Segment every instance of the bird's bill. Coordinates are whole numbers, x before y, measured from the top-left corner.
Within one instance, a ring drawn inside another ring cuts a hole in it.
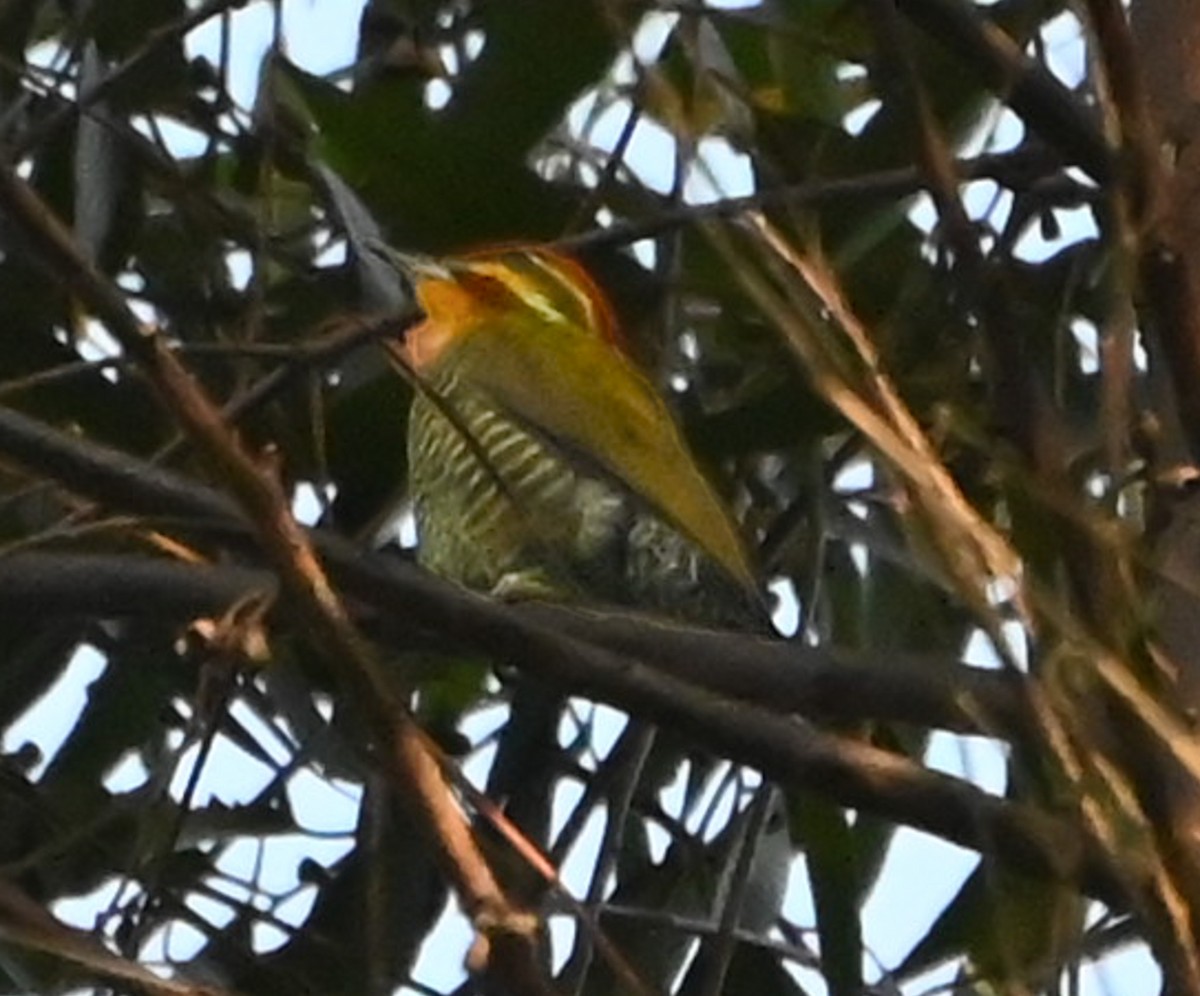
[[[453,280],[456,275],[451,263],[425,254],[398,250],[381,242],[371,241],[366,248],[405,276],[410,282],[417,283],[423,280]]]
[[[429,306],[426,300],[430,286],[455,286],[463,267],[452,260],[444,260],[423,254],[398,250],[377,239],[364,243],[363,248],[397,271],[409,284],[424,310],[428,312]],[[394,364],[409,375],[425,366],[445,344],[446,335],[440,335],[428,320],[408,329],[402,338],[384,344]]]

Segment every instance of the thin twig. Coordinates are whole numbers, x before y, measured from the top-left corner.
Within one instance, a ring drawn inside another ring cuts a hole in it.
[[[629,244],[679,228],[707,221],[735,218],[776,204],[816,205],[848,200],[860,203],[866,199],[892,200],[918,194],[924,187],[924,176],[917,167],[900,167],[857,176],[817,180],[760,191],[746,196],[721,199],[708,203],[660,210],[649,217],[616,224],[562,239],[555,244],[568,251]],[[1024,148],[1014,152],[986,154],[955,162],[956,171],[964,180],[991,179],[1019,190],[1061,171],[1063,161],[1043,150]],[[1073,202],[1095,198],[1094,189],[1082,184],[1073,184],[1063,189],[1063,195]]]
[[[141,324],[120,292],[77,247],[67,230],[30,188],[8,168],[0,167],[0,206],[38,254],[107,327],[129,355],[135,358],[170,412],[187,431],[203,454],[216,465],[241,507],[315,646],[371,724],[385,765],[433,845],[443,870],[451,879],[487,950],[477,967],[504,979],[517,991],[549,991],[535,956],[535,922],[510,904],[482,854],[444,776],[437,750],[401,704],[371,645],[360,635],[321,565],[307,535],[288,512],[288,502],[273,472],[250,456],[200,386],[170,350],[160,329]]]
[[[7,162],[16,162],[40,145],[61,125],[76,114],[84,113],[100,101],[148,59],[164,44],[182,37],[211,18],[232,8],[242,6],[245,0],[208,0],[197,8],[150,32],[141,47],[105,77],[78,96],[76,100],[63,105],[13,143],[8,150]]]

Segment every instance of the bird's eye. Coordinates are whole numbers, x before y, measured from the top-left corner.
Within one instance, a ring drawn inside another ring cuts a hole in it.
[[[462,274],[458,280],[459,285],[474,299],[479,303],[491,307],[498,307],[512,302],[514,296],[512,291],[503,281],[487,274],[475,271]]]

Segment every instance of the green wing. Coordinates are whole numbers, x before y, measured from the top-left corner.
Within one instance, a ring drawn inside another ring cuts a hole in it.
[[[497,407],[577,460],[604,472],[685,534],[741,584],[752,588],[756,577],[736,524],[694,461],[666,405],[647,379],[620,353],[596,335],[567,324],[531,323],[519,328],[507,326],[501,334],[485,326],[468,333],[454,346],[453,364],[465,380],[490,397]]]

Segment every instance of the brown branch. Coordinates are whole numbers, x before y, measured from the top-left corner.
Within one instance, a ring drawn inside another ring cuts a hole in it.
[[[782,784],[820,791],[842,804],[868,810],[888,819],[912,825],[967,847],[996,854],[1031,872],[1084,883],[1084,888],[1111,901],[1117,894],[1104,868],[1085,851],[1077,831],[1057,819],[989,795],[965,782],[927,771],[909,760],[852,740],[822,732],[797,719],[773,715],[760,708],[723,699],[704,689],[520,618],[533,607],[509,608],[375,558],[346,557],[341,544],[325,541],[322,551],[338,561],[335,573],[358,597],[375,599],[382,608],[403,609],[446,631],[458,634],[465,644],[516,662],[545,679],[667,725],[757,767]],[[17,563],[39,555],[22,554]]]
[[[558,633],[564,640],[559,653],[569,650],[568,638],[628,658],[714,694],[773,711],[841,722],[897,722],[1024,742],[1029,721],[1022,707],[1022,693],[1017,676],[930,658],[916,659],[835,651],[738,634],[688,629],[634,616],[531,603],[500,608],[513,632]],[[3,557],[0,579],[0,607],[6,615],[132,617],[191,618],[218,614],[251,595],[272,594],[279,586],[271,572],[238,566],[191,564],[140,555],[24,552]],[[448,603],[470,621],[478,607],[473,597],[424,573],[413,565],[361,554],[380,570],[368,569],[377,586],[352,581],[357,599],[393,619],[418,589],[424,597]],[[481,649],[482,639],[471,630],[437,638],[439,648],[448,652]],[[313,541],[340,577],[349,561],[317,534]],[[410,649],[423,635],[389,628],[388,638],[400,649]],[[545,666],[556,669],[557,655]]]
[[[231,565],[211,566],[146,556],[45,553],[32,552],[0,556],[0,606],[6,618],[53,618],[57,616],[93,616],[112,619],[142,617],[183,620],[218,615],[249,596],[272,596],[278,588],[277,578],[268,571]]]
[[[722,695],[776,711],[841,722],[869,719],[908,723],[965,733],[974,733],[1021,741],[1027,736],[1028,720],[1018,679],[1002,672],[969,667],[950,660],[889,654],[884,661],[873,655],[731,633],[683,628],[674,624],[617,613],[603,613],[551,605],[521,605],[519,615],[542,623],[545,627],[640,660],[647,665]]]
[[[101,274],[74,243],[68,231],[28,186],[7,168],[0,168],[0,208],[46,264],[102,321],[151,382],[164,403],[233,492],[269,562],[279,574],[282,589],[331,671],[363,712],[381,749],[386,769],[412,807],[484,942],[492,942],[490,957],[479,967],[517,992],[549,991],[535,957],[536,931],[529,926],[529,917],[511,906],[483,856],[443,773],[436,749],[410,717],[368,643],[357,631],[324,571],[305,532],[289,514],[287,500],[273,472],[250,456],[196,381],[170,350],[160,329],[140,324],[117,287]]]
[[[856,176],[817,180],[762,190],[746,196],[721,199],[709,203],[665,208],[646,217],[595,229],[559,240],[556,245],[571,252],[608,246],[624,245],[700,222],[733,218],[773,205],[811,206],[848,201],[860,203],[867,199],[891,200],[915,195],[925,188],[923,172],[915,167],[897,167]],[[964,179],[991,179],[1016,191],[1044,183],[1048,176],[1060,172],[1063,164],[1058,157],[1043,149],[1022,148],[1011,152],[987,154],[955,161],[956,173]],[[1070,204],[1094,197],[1094,191],[1082,184],[1070,184],[1061,191]]]
[[[895,0],[899,11],[944,44],[948,50],[976,69],[998,97],[1022,117],[1048,146],[1061,150],[1068,159],[1084,169],[1099,183],[1105,182],[1113,172],[1112,157],[1095,116],[1041,64],[1026,56],[1002,30],[980,14],[977,7],[962,0]]]
[[[1099,69],[1101,98],[1121,153],[1121,169],[1109,191],[1118,288],[1125,303],[1140,296],[1143,314],[1157,335],[1167,357],[1185,436],[1193,456],[1200,455],[1200,306],[1196,274],[1200,272],[1195,255],[1186,244],[1174,243],[1168,177],[1161,154],[1162,140],[1147,95],[1124,8],[1118,0],[1086,0]],[[1117,704],[1113,722],[1120,723],[1126,763],[1139,776],[1135,786],[1161,853],[1160,867],[1142,890],[1139,904],[1149,941],[1162,966],[1166,988],[1177,993],[1200,993],[1200,956],[1195,943],[1200,923],[1200,854],[1186,815],[1196,796],[1195,780],[1189,777],[1166,789],[1176,760],[1166,754],[1155,735]]]
[[[513,616],[641,660],[722,694],[779,709],[837,720],[886,719],[1021,740],[1027,723],[1020,688],[1010,675],[956,666],[954,661],[892,655],[884,662],[849,653],[733,634],[690,629],[620,613],[531,604],[514,609]],[[193,531],[217,529],[237,537],[250,529],[237,507],[220,492],[140,459],[60,431],[0,405],[0,454],[59,481],[68,489],[111,508],[154,517],[186,520]],[[355,596],[400,620],[420,618],[405,601],[416,588],[424,599],[453,602],[467,615],[478,601],[408,565],[364,556],[335,537],[317,531],[313,540],[330,565],[355,586]],[[39,590],[68,610],[75,599],[101,598],[83,582],[76,592],[72,580],[87,571],[104,572],[105,584],[153,587],[154,575],[140,583],[126,559],[89,558],[90,567],[74,567],[69,557],[63,560],[57,589],[52,560],[29,579],[31,587],[23,591],[12,558],[5,561],[11,584],[0,592],[20,604]],[[195,611],[203,611],[227,589],[217,585],[215,594],[198,598]],[[437,638],[444,644],[463,635],[449,628]],[[123,612],[135,611],[145,602],[132,598]],[[153,571],[184,570],[159,563]],[[201,583],[189,574],[189,586]]]
[[[181,38],[206,21],[227,11],[243,5],[244,0],[208,0],[197,8],[149,32],[144,43],[118,66],[72,101],[60,107],[19,139],[7,152],[6,162],[16,162],[42,143],[59,127],[76,114],[85,113],[108,95],[134,71],[156,53],[163,44]]]
[[[837,720],[884,719],[1022,740],[1027,721],[1017,680],[999,673],[957,666],[953,661],[891,655],[882,663],[871,657],[736,634],[691,629],[620,613],[531,604],[511,610],[519,640],[521,620],[601,646],[700,684],[713,692],[778,709]],[[0,405],[0,454],[58,481],[68,489],[111,508],[155,517],[185,519],[193,531],[218,529],[237,537],[250,529],[237,507],[219,492],[140,459],[60,431]],[[355,589],[356,597],[397,619],[423,619],[406,601],[415,590],[422,600],[450,602],[456,615],[469,618],[478,600],[394,558],[368,557],[334,537],[318,532],[313,537],[322,555]],[[0,596],[16,607],[45,594],[40,608],[85,611],[91,599],[104,597],[84,581],[88,569],[115,589],[123,585],[148,594],[170,572],[190,569],[156,562],[143,582],[127,558],[90,557],[78,566],[70,556],[40,562],[30,555],[29,577],[23,586],[13,558],[6,559],[6,573],[0,576]],[[193,611],[204,612],[231,590],[213,569],[214,592],[198,596]],[[436,638],[445,644],[473,633],[450,628]],[[156,603],[133,598],[122,604],[122,614]],[[194,567],[186,585],[200,585]]]
[[[36,986],[47,991],[68,987],[63,984],[69,980],[76,986],[84,979],[112,983],[121,989],[153,996],[231,996],[230,991],[211,984],[200,984],[177,978],[162,978],[136,962],[112,953],[94,937],[57,919],[44,907],[11,882],[0,880],[0,937],[8,948],[23,949],[30,953],[29,964],[41,966],[32,970],[33,978],[22,980],[22,987]],[[16,951],[6,953],[6,969],[24,964]],[[54,972],[44,963],[47,956],[56,963]]]
[[[1131,229],[1123,234],[1133,243],[1127,249],[1138,256],[1142,284],[1138,308],[1163,347],[1179,413],[1181,427],[1193,460],[1200,460],[1200,269],[1191,228],[1194,211],[1194,185],[1167,174],[1162,155],[1162,136],[1158,133],[1122,9],[1102,0],[1089,0],[1088,6],[1110,93],[1124,154],[1119,193],[1125,204],[1123,221]],[[1172,203],[1180,192],[1188,196],[1180,203]]]

